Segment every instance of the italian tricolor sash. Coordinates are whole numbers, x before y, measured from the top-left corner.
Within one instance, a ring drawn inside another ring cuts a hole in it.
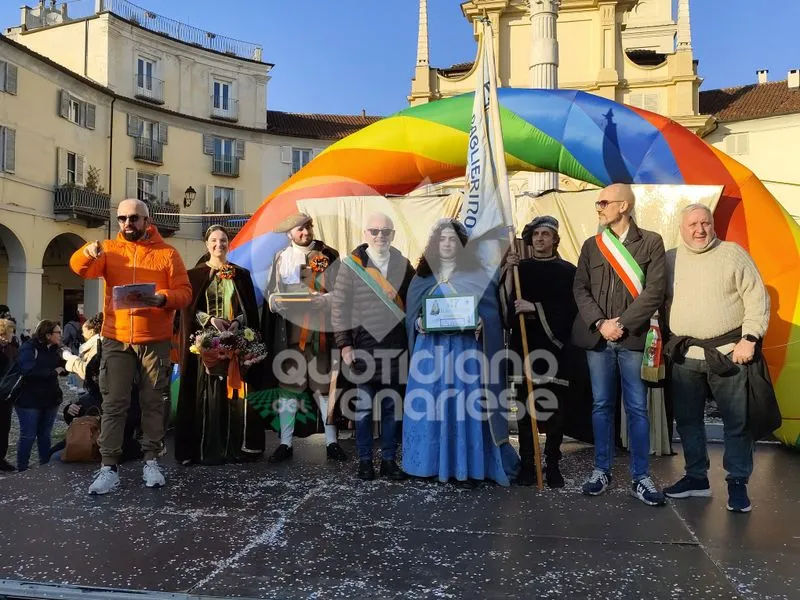
[[[622,282],[634,300],[641,294],[645,284],[645,275],[631,254],[618,238],[608,228],[595,236],[598,248]],[[664,379],[665,373],[662,351],[663,341],[658,320],[658,311],[650,318],[650,327],[646,337],[641,373],[643,380],[656,383]]]

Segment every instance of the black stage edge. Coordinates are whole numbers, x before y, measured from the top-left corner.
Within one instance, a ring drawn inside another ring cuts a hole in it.
[[[627,495],[627,456],[617,457],[611,491],[599,498],[582,497],[578,488],[592,465],[592,448],[575,444],[565,444],[566,489],[539,493],[533,488],[482,486],[474,491],[428,481],[362,483],[354,478],[356,462],[326,463],[322,436],[297,441],[293,461],[276,466],[265,463],[219,467],[181,467],[166,461],[167,488],[158,491],[143,488],[140,463],[121,466],[122,489],[104,498],[86,495],[95,466],[53,464],[0,480],[0,598],[114,599],[239,597],[250,598],[595,598],[795,599],[800,596],[800,455],[776,446],[759,446],[750,490],[755,510],[749,515],[728,513],[720,445],[711,445],[713,498],[674,501],[662,508],[648,507]],[[659,484],[670,483],[683,473],[681,455],[652,459],[653,475]],[[352,454],[351,440],[342,444]]]

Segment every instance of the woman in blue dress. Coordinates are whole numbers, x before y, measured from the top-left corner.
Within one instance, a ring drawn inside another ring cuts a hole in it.
[[[403,426],[403,470],[410,475],[420,477],[437,477],[442,483],[453,479],[471,487],[478,481],[490,480],[507,487],[519,468],[519,457],[508,441],[508,422],[502,397],[506,386],[500,373],[490,373],[489,362],[503,347],[497,287],[480,265],[472,247],[467,245],[467,233],[463,224],[454,219],[441,219],[434,227],[409,289],[407,299],[407,329],[411,354],[409,379],[406,392]],[[474,296],[478,303],[479,322],[476,328],[450,332],[425,332],[421,316],[424,298],[430,297]]]

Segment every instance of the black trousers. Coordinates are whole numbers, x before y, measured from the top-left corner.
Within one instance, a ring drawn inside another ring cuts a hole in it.
[[[13,409],[13,402],[5,402],[0,405],[0,460],[4,460],[6,456],[9,444],[9,439]]]
[[[536,385],[534,391],[537,401],[537,409],[542,417],[550,417],[538,422],[539,430],[547,432],[544,452],[545,459],[548,464],[557,464],[562,457],[560,449],[564,435],[564,414],[558,394],[564,394],[567,388],[556,384]],[[518,422],[518,430],[519,448],[522,466],[533,468],[535,464],[534,445],[530,414],[528,410],[527,397],[527,383],[522,384],[516,387],[517,393],[517,399],[525,408],[524,415]],[[537,390],[552,392],[541,399]],[[557,407],[552,407],[553,399],[558,403]]]

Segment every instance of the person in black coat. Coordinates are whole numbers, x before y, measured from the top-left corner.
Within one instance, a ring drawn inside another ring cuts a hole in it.
[[[381,435],[382,457],[380,475],[397,480],[405,476],[395,462],[397,424],[402,421],[401,403],[404,396],[407,377],[408,340],[405,328],[405,306],[407,292],[415,271],[406,257],[390,245],[394,238],[394,224],[385,214],[374,214],[367,217],[364,233],[367,243],[360,245],[342,261],[334,288],[332,306],[332,322],[336,343],[342,354],[342,375],[350,376],[359,389],[356,404],[356,438],[359,457],[358,476],[366,481],[375,478],[372,463],[373,441],[373,399],[381,394]],[[363,381],[365,372],[373,373],[369,381]]]
[[[20,426],[20,432],[17,449],[17,470],[22,471],[27,470],[34,441],[38,444],[39,460],[41,465],[47,463],[50,457],[51,439],[52,428],[63,396],[58,380],[59,373],[63,371],[65,363],[61,356],[60,346],[62,330],[59,324],[49,320],[43,320],[38,325],[31,339],[25,342],[20,349],[19,366],[23,378],[19,394],[14,403]]]
[[[14,385],[16,371],[12,369],[17,361],[19,350],[13,343],[16,325],[8,313],[3,311],[4,306],[0,306],[0,376],[3,380],[3,394],[5,395]],[[11,400],[3,396],[0,400],[0,471],[7,472],[14,471],[14,467],[5,459],[7,452],[13,406]]]

